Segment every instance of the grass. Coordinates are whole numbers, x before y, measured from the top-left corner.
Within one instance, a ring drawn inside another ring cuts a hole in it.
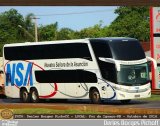
[[[160,101],[160,95],[151,95],[151,97],[142,99],[138,99],[140,100],[153,101]]]
[[[14,114],[110,114],[110,112],[103,111],[99,111],[96,109],[92,110],[94,109],[88,109],[87,111],[83,110],[70,109],[64,110],[59,110],[48,108],[22,108],[24,109],[20,108],[21,109],[16,108],[18,109],[12,109]],[[151,101],[160,101],[160,95],[151,95],[151,97],[149,98],[140,99],[138,100]]]
[[[33,108],[35,109],[31,108],[26,108],[22,109],[14,109],[13,112],[15,114],[105,114],[100,112],[94,111],[87,111],[73,110],[57,110],[53,109],[41,108]]]

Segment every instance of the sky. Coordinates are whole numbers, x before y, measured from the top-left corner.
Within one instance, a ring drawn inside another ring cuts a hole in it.
[[[110,24],[117,16],[114,12],[117,7],[115,6],[1,6],[0,9],[0,13],[2,13],[11,9],[12,8],[13,8],[19,11],[17,12],[21,14],[24,16],[25,16],[30,13],[32,13],[36,15],[39,19],[37,19],[37,22],[39,26],[42,25],[47,25],[53,23],[58,22],[58,28],[60,29],[65,27],[73,29],[78,31],[84,28],[90,27],[93,26],[101,21],[103,21],[103,26],[110,25]]]

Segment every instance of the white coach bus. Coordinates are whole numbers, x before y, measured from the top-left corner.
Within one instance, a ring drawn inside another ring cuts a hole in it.
[[[4,66],[5,82],[5,92],[6,96],[13,98],[20,98],[22,102],[37,102],[41,99],[90,99],[92,103],[100,103],[100,102],[108,99],[113,100],[119,100],[123,103],[128,103],[131,99],[144,98],[150,97],[151,93],[150,83],[149,76],[149,67],[148,62],[153,61],[156,68],[156,61],[149,57],[146,57],[144,52],[138,40],[131,38],[97,38],[95,39],[89,39],[69,40],[44,42],[28,43],[6,44],[3,49]]]

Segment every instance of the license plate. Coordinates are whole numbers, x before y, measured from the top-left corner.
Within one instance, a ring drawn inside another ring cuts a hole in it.
[[[135,99],[136,98],[140,97],[140,95],[135,95]]]

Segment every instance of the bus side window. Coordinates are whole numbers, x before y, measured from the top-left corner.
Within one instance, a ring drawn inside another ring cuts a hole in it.
[[[115,64],[103,62],[104,61],[99,61],[101,62],[100,65],[101,73],[103,78],[111,82],[117,83],[117,79],[116,75],[115,71],[116,73]]]
[[[55,70],[39,71],[35,71],[35,73],[36,81],[40,83],[55,83],[53,82],[58,83],[97,83],[97,78],[96,74],[91,72],[79,69],[80,70]]]
[[[97,78],[96,74],[88,71],[83,70],[79,70],[79,72],[77,72],[78,76],[78,78],[79,82],[84,83],[97,83]]]

